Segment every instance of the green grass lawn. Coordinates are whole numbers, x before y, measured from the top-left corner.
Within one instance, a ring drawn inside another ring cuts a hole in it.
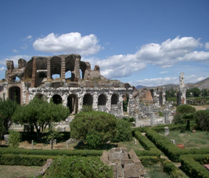
[[[165,136],[170,140],[170,139],[174,139],[177,145],[178,144],[183,144],[185,145],[185,149],[198,148],[209,148],[209,134],[208,132],[198,131],[194,132],[196,133],[190,132],[179,133],[181,132],[179,131],[170,131],[169,135]],[[162,135],[164,135],[164,132],[159,133]]]
[[[41,167],[37,166],[12,166],[4,165],[0,165],[0,178],[33,178],[36,172],[40,171]]]
[[[118,147],[126,147],[129,152],[130,149],[137,150],[144,150],[144,149],[140,143],[136,140],[136,145],[135,142],[135,138],[133,137],[134,138],[130,141],[126,142],[120,142],[118,143]]]

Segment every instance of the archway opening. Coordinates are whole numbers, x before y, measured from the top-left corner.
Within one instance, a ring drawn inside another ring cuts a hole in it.
[[[129,100],[129,96],[126,92],[124,95],[123,93],[123,111],[127,112],[127,109]]]
[[[9,90],[9,99],[14,101],[18,103],[19,104],[21,104],[21,92],[19,87],[15,86],[14,87],[10,87]]]
[[[111,98],[111,105],[114,105],[118,103],[118,95],[117,94],[113,94]]]
[[[61,96],[56,94],[56,96],[55,94],[52,98],[54,103],[57,104],[61,104],[62,103],[62,99]]]
[[[93,104],[93,99],[92,95],[88,94],[85,94],[84,98],[83,99],[83,105],[87,105],[92,106]]]
[[[75,114],[77,114],[78,102],[77,96],[74,94],[72,94],[68,96],[67,105],[70,111],[70,113]]]
[[[102,95],[99,95],[98,100],[98,105],[106,105],[106,100],[107,100],[105,95],[104,94],[100,94]]]
[[[44,99],[44,95],[42,94],[36,94],[35,97],[37,97],[39,99]]]
[[[60,74],[53,74],[52,77],[52,79],[57,80],[55,79],[60,79]]]

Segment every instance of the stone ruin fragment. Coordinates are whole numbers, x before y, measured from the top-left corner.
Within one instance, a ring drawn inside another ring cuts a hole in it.
[[[144,177],[144,167],[136,154],[132,148],[128,153],[127,148],[117,147],[119,148],[113,148],[109,151],[103,151],[103,153],[100,159],[103,163],[109,166],[113,169],[114,178],[139,178]]]
[[[184,73],[182,72],[179,77],[179,90],[177,96],[177,105],[186,104],[186,87],[184,83]]]

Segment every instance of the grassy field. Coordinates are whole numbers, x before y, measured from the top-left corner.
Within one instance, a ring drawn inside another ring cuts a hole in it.
[[[174,139],[177,145],[178,144],[183,144],[185,145],[185,149],[198,148],[209,148],[209,134],[208,132],[196,131],[195,133],[191,132],[188,132],[180,133],[180,131],[170,131],[169,135],[165,136],[170,140],[170,139]],[[164,135],[164,132],[159,133],[162,135]]]
[[[118,143],[118,147],[126,147],[129,152],[131,150],[129,149],[138,150],[144,150],[144,149],[138,141],[136,139],[136,145],[135,142],[135,138],[133,138],[132,141],[124,142],[120,142]]]
[[[34,166],[14,166],[0,165],[0,178],[33,178],[36,172],[38,172],[41,168],[42,167]]]

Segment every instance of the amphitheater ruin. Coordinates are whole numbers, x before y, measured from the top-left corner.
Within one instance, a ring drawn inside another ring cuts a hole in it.
[[[81,60],[81,56],[77,54],[72,54],[68,55],[61,55],[45,57],[35,56],[28,61],[21,59],[18,60],[18,66],[14,68],[14,62],[11,60],[6,61],[7,69],[5,73],[5,81],[2,82],[0,86],[0,97],[4,99],[8,98],[17,102],[22,105],[28,104],[36,95],[38,98],[44,97],[48,102],[52,101],[57,104],[61,103],[68,108],[73,115],[81,111],[84,105],[90,105],[95,110],[107,112],[119,116],[124,116],[123,100],[128,99],[128,105],[126,115],[132,116],[138,119],[143,118],[150,115],[143,113],[150,112],[150,108],[144,103],[148,103],[152,104],[152,108],[155,108],[164,105],[166,100],[164,88],[159,88],[145,89],[140,92],[135,88],[131,86],[127,83],[123,83],[117,80],[109,80],[100,74],[100,68],[97,64],[92,71],[90,62],[85,62]],[[53,77],[56,73],[57,78]]]

